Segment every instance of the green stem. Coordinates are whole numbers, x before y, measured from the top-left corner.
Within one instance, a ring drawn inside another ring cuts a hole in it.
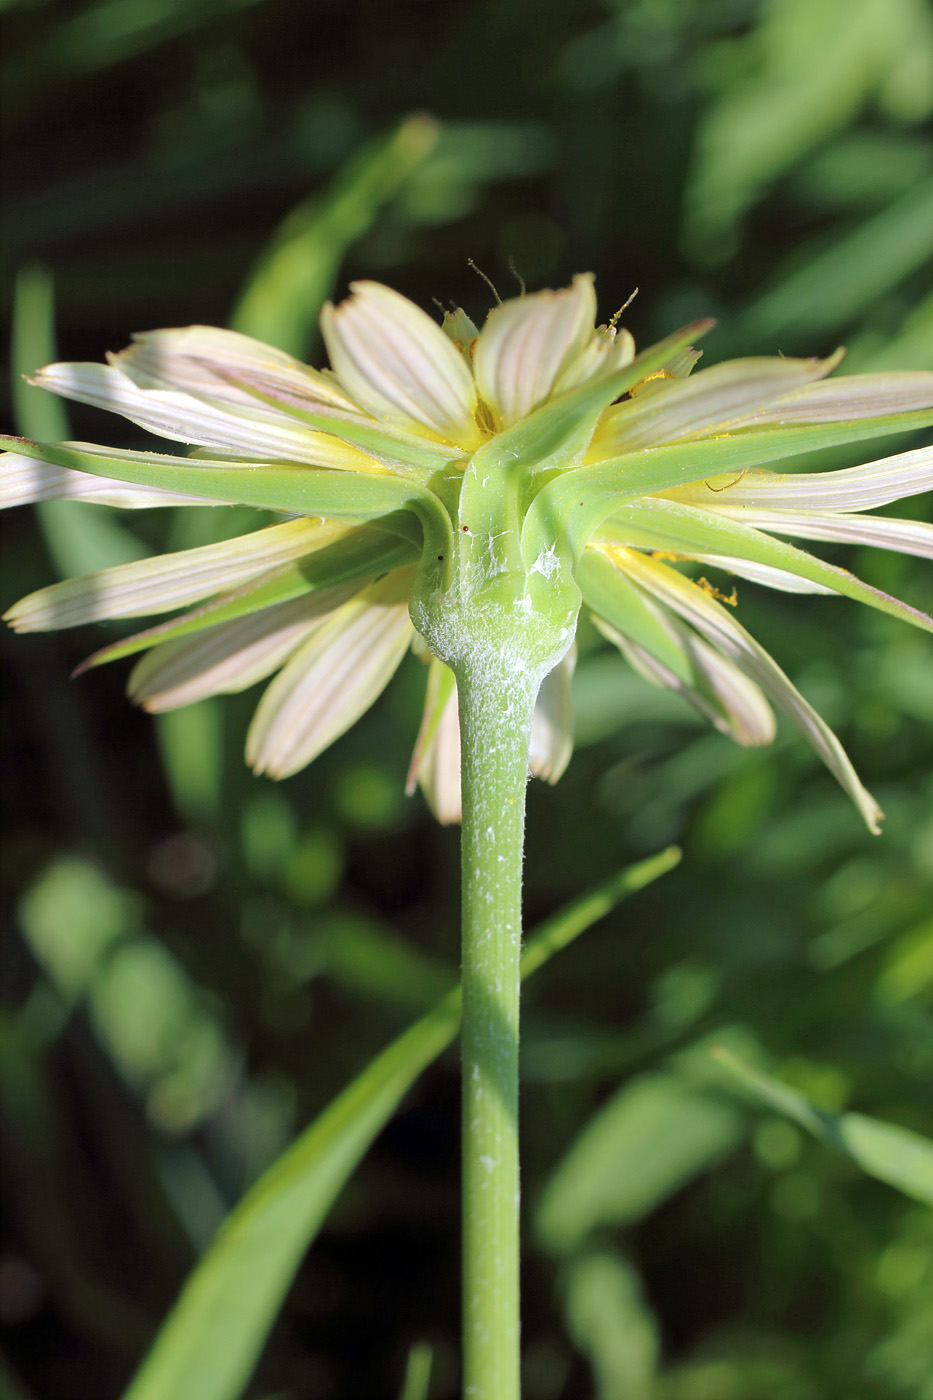
[[[462,846],[462,922],[463,1226],[464,1396],[469,1400],[519,1400],[519,1231],[518,1060],[522,862],[525,800],[530,734],[536,687],[530,675],[501,666],[492,671],[480,661],[458,671],[462,761],[463,811]]]

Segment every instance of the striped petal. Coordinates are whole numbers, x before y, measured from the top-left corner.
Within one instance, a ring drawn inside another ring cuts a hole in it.
[[[709,646],[667,608],[645,592],[626,570],[627,551],[590,549],[581,561],[580,580],[583,593],[598,628],[623,654],[635,670],[654,683],[677,692],[721,732],[746,745],[769,743],[774,735],[774,718],[759,689],[719,652]]]
[[[646,389],[607,412],[595,435],[589,456],[594,461],[620,453],[716,431],[742,411],[768,404],[813,379],[823,378],[839,363],[840,354],[825,360],[814,359],[749,358],[724,362],[686,378],[653,379]]]
[[[70,627],[110,618],[142,616],[170,610],[240,585],[271,570],[345,538],[354,527],[303,520],[294,520],[214,545],[157,556],[66,581],[38,591],[17,602],[3,617],[18,632],[39,631]]]
[[[409,771],[406,791],[410,796],[419,785],[431,810],[438,821],[446,825],[459,823],[462,814],[460,769],[461,757],[457,688],[453,675],[444,664],[432,657],[422,720]]]
[[[826,383],[806,386],[776,403],[735,417],[728,423],[730,428],[772,423],[789,424],[836,421],[883,416],[933,407],[933,373],[920,371],[844,376]]]
[[[108,479],[33,459],[12,452],[0,455],[0,509],[51,500],[64,499],[81,500],[105,506],[128,509],[162,507],[176,505],[216,505],[210,498],[184,495],[178,492]],[[112,449],[103,449],[82,443],[69,443],[64,446],[104,453],[118,461],[122,454]]]
[[[108,356],[108,362],[144,389],[178,391],[218,404],[227,404],[253,411],[257,394],[282,405],[321,411],[331,410],[362,418],[356,405],[342,392],[334,377],[305,366],[287,353],[235,331],[197,325],[178,329],[164,329],[135,335],[129,348]]]
[[[281,779],[300,770],[352,725],[371,706],[395,672],[414,635],[407,604],[414,570],[395,570],[365,590],[329,616],[300,649],[264,694],[248,732],[246,757],[256,771]]]
[[[333,368],[341,384],[357,403],[374,415],[410,429],[421,429],[444,441],[471,449],[483,439],[474,417],[477,404],[474,381],[467,364],[450,338],[426,313],[398,293],[376,283],[365,281],[351,284],[351,296],[336,307],[328,303],[321,312],[321,329]]]
[[[662,550],[690,559],[715,559],[720,563],[727,558],[793,575],[933,632],[933,618],[860,580],[856,575],[758,529],[720,510],[702,509],[669,499],[647,497],[635,504],[620,507],[601,529],[600,536],[608,542],[650,551]]]
[[[755,528],[776,534],[816,540],[872,546],[927,558],[933,558],[933,523],[879,516],[813,511],[777,511],[748,508],[734,510],[720,509],[717,514],[727,515]]]
[[[262,404],[246,410],[233,405],[215,406],[182,392],[144,389],[113,365],[87,364],[54,364],[37,371],[29,382],[67,398],[113,411],[157,435],[190,444],[267,460],[271,458],[345,470],[368,471],[376,465],[366,454],[323,432],[290,426],[281,415],[266,410]]]
[[[560,393],[593,378],[611,374],[628,366],[635,359],[635,343],[631,334],[625,329],[612,326],[599,326],[579,357],[567,365],[554,384],[554,393]]]
[[[184,706],[214,694],[240,692],[278,669],[323,621],[352,595],[353,585],[346,585],[321,593],[292,600],[216,626],[198,634],[161,644],[149,651],[131,672],[127,690],[132,699],[152,713]]]
[[[776,730],[773,712],[759,687],[745,676],[729,659],[685,629],[680,629],[685,659],[689,661],[696,683],[688,683],[670,669],[652,652],[618,631],[603,619],[594,617],[598,629],[614,645],[637,672],[653,683],[679,694],[719,731],[744,746],[762,746],[773,742]]]
[[[474,348],[474,371],[480,395],[494,412],[497,428],[512,426],[550,396],[562,374],[577,362],[593,339],[596,305],[592,275],[578,275],[570,287],[556,292],[547,290],[505,302],[491,310]]]
[[[722,606],[674,570],[657,561],[626,550],[619,565],[650,594],[683,618],[762,689],[765,694],[787,715],[809,742],[855,804],[870,830],[877,835],[882,814],[877,804],[861,783],[838,738],[808,703],[773,659]]]
[[[933,446],[897,454],[856,467],[820,473],[780,474],[760,468],[716,476],[666,490],[664,496],[686,503],[719,509],[755,508],[849,512],[870,509],[933,489]]]
[[[824,585],[782,569],[722,554],[704,553],[691,553],[690,558],[698,563],[711,565],[754,583],[789,593],[836,596],[836,590]]]
[[[548,674],[542,683],[535,705],[530,742],[529,769],[533,775],[555,784],[566,769],[572,755],[574,736],[572,694],[572,679],[576,661],[576,649],[573,645],[566,656]]]

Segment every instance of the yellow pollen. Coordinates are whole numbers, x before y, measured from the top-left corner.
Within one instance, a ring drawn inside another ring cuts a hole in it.
[[[737,607],[738,603],[737,591],[734,587],[730,595],[724,594],[704,577],[700,577],[695,582],[704,594],[713,599],[732,607]]]
[[[644,377],[629,389],[630,396],[634,397],[649,383],[654,380],[673,379],[676,377],[666,369],[661,369]]]
[[[487,403],[482,399],[478,399],[476,408],[474,412],[474,419],[480,431],[487,435],[491,436],[495,434],[495,424],[492,411]]]

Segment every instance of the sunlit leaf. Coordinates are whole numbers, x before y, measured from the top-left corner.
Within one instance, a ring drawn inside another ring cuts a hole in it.
[[[67,439],[70,435],[65,407],[58,397],[27,384],[22,376],[56,357],[53,283],[49,271],[38,264],[20,270],[14,288],[11,356],[13,375],[13,394],[16,425],[20,432],[38,438]],[[37,504],[37,512],[46,545],[61,578],[143,558],[147,549],[115,518],[75,501],[45,501]]]
[[[652,1400],[660,1347],[658,1326],[645,1301],[637,1272],[627,1260],[607,1249],[584,1253],[570,1261],[565,1278],[565,1310],[571,1334],[588,1357],[594,1373],[597,1400]]]
[[[727,1104],[694,1087],[675,1073],[648,1074],[624,1086],[587,1124],[547,1182],[538,1205],[536,1225],[540,1241],[552,1252],[566,1253],[583,1246],[592,1231],[601,1226],[627,1224],[643,1218],[697,1174],[707,1170],[737,1145],[741,1134],[741,1116]]]
[[[523,528],[523,552],[529,563],[555,542],[559,521],[578,555],[600,524],[620,505],[644,495],[682,486],[725,472],[736,472],[828,447],[926,426],[933,420],[931,411],[917,411],[882,418],[755,430],[741,430],[683,444],[654,447],[585,466],[556,477],[538,494],[527,514]]]
[[[190,1278],[123,1400],[233,1400],[242,1392],[297,1266],[347,1179],[421,1072],[455,1039],[460,1022],[460,996],[457,988],[381,1053],[287,1149],[232,1212]],[[530,975],[621,900],[671,869],[680,858],[673,848],[630,868],[568,906],[531,936],[522,961],[523,976]]]
[[[833,1114],[818,1109],[796,1091],[759,1069],[750,1067],[724,1048],[713,1051],[719,1062],[756,1098],[799,1124],[821,1140],[845,1154],[864,1171],[922,1202],[933,1206],[933,1141],[904,1128],[853,1112]]]
[[[422,1342],[413,1345],[409,1353],[404,1381],[399,1400],[428,1400],[428,1395],[433,1357],[433,1349],[426,1343]]]
[[[337,273],[348,248],[369,229],[383,205],[394,197],[435,147],[438,125],[428,116],[416,116],[404,121],[395,132],[367,147],[343,170],[323,197],[313,196],[290,212],[250,276],[230,320],[232,327],[295,354],[305,356],[314,336],[321,305],[332,292]]]

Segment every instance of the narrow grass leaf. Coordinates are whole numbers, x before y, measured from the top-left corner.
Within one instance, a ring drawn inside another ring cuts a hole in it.
[[[423,1070],[455,1039],[460,1024],[460,993],[456,988],[381,1053],[310,1125],[260,1179],[230,1215],[190,1277],[123,1400],[234,1400],[241,1395],[301,1258],[316,1235],[336,1197],[371,1144]],[[545,923],[529,941],[521,964],[527,977],[624,898],[675,867],[681,854],[671,848],[616,875]]]
[[[819,1110],[793,1089],[757,1068],[752,1068],[722,1047],[713,1052],[720,1064],[757,1099],[793,1120],[820,1139],[845,1154],[864,1171],[923,1203],[933,1206],[933,1141],[909,1130],[857,1113],[832,1114]]]
[[[428,1400],[428,1396],[433,1358],[433,1350],[429,1344],[420,1342],[413,1345],[409,1353],[404,1381],[399,1400]]]
[[[323,198],[315,196],[295,208],[286,218],[252,272],[230,320],[233,328],[303,357],[308,353],[322,304],[330,294],[347,249],[371,227],[383,206],[393,198],[436,146],[438,125],[428,116],[412,116],[390,135],[365,148],[337,177]]]
[[[51,275],[45,267],[35,264],[20,269],[14,284],[11,351],[12,395],[17,429],[24,434],[54,440],[70,437],[66,408],[60,399],[27,383],[23,377],[56,357],[54,288]],[[80,502],[51,500],[38,503],[37,514],[48,551],[60,578],[87,573],[102,566],[123,564],[143,557],[147,551],[140,541],[117,520]]]
[[[548,1250],[561,1255],[580,1249],[598,1227],[628,1224],[643,1218],[694,1177],[707,1170],[737,1145],[741,1134],[741,1117],[731,1106],[695,1088],[675,1073],[664,1072],[646,1075],[624,1086],[587,1124],[555,1170],[542,1193],[536,1218],[537,1235]]]

